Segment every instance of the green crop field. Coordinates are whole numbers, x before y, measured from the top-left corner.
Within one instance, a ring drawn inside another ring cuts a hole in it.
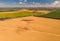
[[[43,17],[52,18],[56,19],[60,19],[60,10],[56,10],[56,11],[49,13],[45,15],[43,15]]]
[[[0,13],[0,20],[5,19],[15,18],[20,17],[33,16],[31,15],[39,17],[51,18],[56,19],[60,19],[60,10],[57,10],[50,13],[46,14],[43,14],[35,12],[21,12],[11,13],[3,14],[5,13]]]
[[[36,14],[35,16],[40,17],[51,18],[56,19],[60,19],[60,10],[57,10],[50,13],[41,15],[40,14]]]
[[[3,18],[14,18],[21,17],[30,16],[34,14],[35,13],[29,12],[16,12],[18,13],[14,13],[4,14],[0,14],[0,19]]]

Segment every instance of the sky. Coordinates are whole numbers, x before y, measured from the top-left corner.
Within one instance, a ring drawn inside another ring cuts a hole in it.
[[[60,0],[0,0],[0,7],[60,7]]]

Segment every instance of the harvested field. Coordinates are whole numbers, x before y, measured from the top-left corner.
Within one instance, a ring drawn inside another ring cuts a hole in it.
[[[0,22],[0,41],[60,41],[60,20],[50,19],[46,18],[42,18],[30,16],[31,17],[18,18],[12,19],[1,21]]]

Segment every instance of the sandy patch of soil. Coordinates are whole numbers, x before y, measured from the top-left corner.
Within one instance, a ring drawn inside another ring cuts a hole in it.
[[[60,20],[50,19],[46,18],[42,18],[34,17],[30,16],[30,17],[19,18],[6,20],[4,21],[0,21],[0,41],[60,41]]]

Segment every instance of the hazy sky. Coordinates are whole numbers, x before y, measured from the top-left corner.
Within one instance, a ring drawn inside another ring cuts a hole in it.
[[[29,6],[34,7],[60,7],[60,0],[0,0],[0,7],[20,7],[22,6],[31,7]]]

